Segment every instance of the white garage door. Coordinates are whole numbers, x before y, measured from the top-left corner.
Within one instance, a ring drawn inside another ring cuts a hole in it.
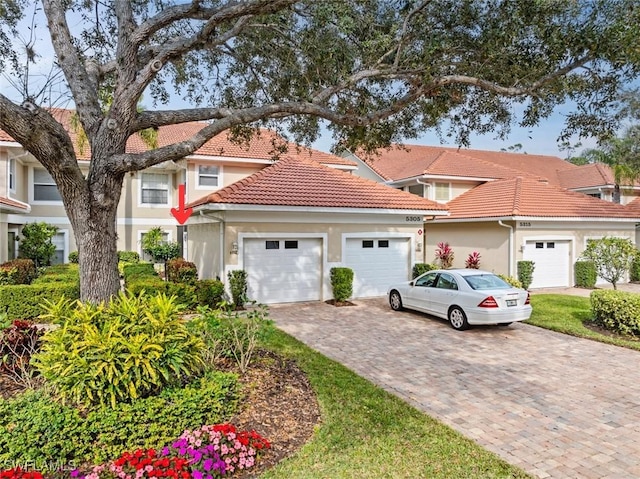
[[[535,262],[535,266],[531,288],[556,287],[570,287],[570,241],[557,241],[549,240],[537,241],[527,241],[522,259]]]
[[[248,274],[248,292],[249,300],[254,300],[260,303],[275,303],[320,300],[322,291],[322,254],[321,239],[298,239],[292,238],[270,239],[249,239],[244,241],[244,268]]]
[[[388,287],[394,283],[410,280],[409,263],[409,239],[393,238],[388,239],[348,238],[346,244],[345,265],[354,270],[354,298],[361,297],[369,297],[385,295]]]

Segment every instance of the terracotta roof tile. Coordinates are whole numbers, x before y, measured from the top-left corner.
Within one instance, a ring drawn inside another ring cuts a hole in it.
[[[219,156],[265,160],[274,159],[275,144],[284,140],[276,132],[261,128],[259,134],[254,136],[247,144],[240,144],[232,142],[227,131],[223,132],[210,140],[194,153],[194,155],[211,156]],[[164,146],[188,139],[208,124],[203,122],[189,122],[180,124],[163,126],[158,131],[158,146]],[[348,166],[357,166],[354,162],[338,156],[317,150],[299,146],[291,142],[286,142],[286,150],[284,155],[308,157],[321,163]],[[53,117],[64,126],[74,143],[78,159],[87,160],[91,159],[91,152],[88,144],[80,146],[78,133],[71,127],[71,119],[74,111],[65,109],[52,109],[50,111]],[[136,134],[130,137],[127,143],[127,151],[133,153],[146,151],[148,148],[140,136]],[[0,129],[0,140],[15,141],[5,132]]]
[[[290,157],[282,159],[246,178],[205,197],[192,202],[190,206],[197,206],[212,203],[283,206],[382,209],[401,209],[439,211],[446,212],[446,206],[366,179],[324,166],[316,162],[298,157]]]
[[[581,165],[574,169],[566,170],[559,172],[559,176],[560,186],[569,189],[587,188],[614,184],[614,178],[610,167],[601,163],[595,163],[593,164]]]
[[[450,176],[472,176],[482,178],[506,178],[517,174],[523,176],[529,175],[548,179],[550,183],[559,184],[558,172],[578,167],[555,156],[522,154],[458,148],[417,145],[406,145],[402,147],[396,145],[390,149],[381,149],[377,151],[377,155],[364,160],[382,177],[388,180],[398,180],[426,174],[446,174]]]
[[[636,219],[640,217],[637,211],[630,208],[571,191],[530,178],[521,177],[486,182],[447,203],[451,215],[441,220],[456,219],[492,218],[520,216],[546,218],[599,218]]]

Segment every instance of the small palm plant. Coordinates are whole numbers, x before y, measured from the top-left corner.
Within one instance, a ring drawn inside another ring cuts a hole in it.
[[[465,267],[469,269],[479,269],[480,265],[480,256],[479,252],[475,251],[471,253],[470,253],[467,258],[465,262]]]
[[[437,244],[436,253],[435,251],[436,260],[440,262],[441,268],[446,269],[451,267],[453,263],[454,257],[454,253],[450,245],[446,242],[441,242]]]

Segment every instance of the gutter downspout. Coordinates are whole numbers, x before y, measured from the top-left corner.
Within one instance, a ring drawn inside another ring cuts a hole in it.
[[[504,224],[502,220],[498,220],[499,226],[504,227],[509,229],[509,247],[508,262],[508,266],[509,276],[514,277],[513,266],[513,243],[514,231],[513,226]]]
[[[209,215],[205,214],[204,210],[200,210],[200,217],[211,219],[217,221],[220,225],[219,235],[220,261],[219,277],[221,281],[224,281],[225,259],[224,253],[225,237],[225,220],[217,216]]]

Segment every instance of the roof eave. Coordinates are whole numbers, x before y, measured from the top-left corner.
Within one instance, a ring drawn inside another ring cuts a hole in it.
[[[413,208],[409,209],[389,208],[367,208],[345,207],[301,206],[275,205],[259,205],[228,203],[207,203],[209,204],[199,205],[194,207],[194,212],[244,211],[263,211],[267,209],[274,212],[309,213],[342,213],[347,214],[352,213],[363,214],[394,214],[409,215],[432,216],[446,216],[450,213],[445,210],[419,209]]]

